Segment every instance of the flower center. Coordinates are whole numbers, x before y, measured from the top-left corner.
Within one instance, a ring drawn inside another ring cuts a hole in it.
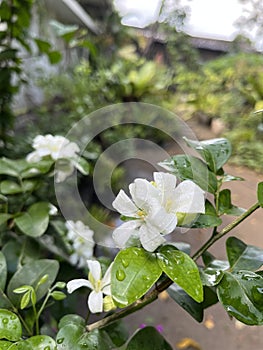
[[[137,211],[137,215],[142,219],[144,219],[145,218],[147,214],[145,210],[138,209],[140,210]]]

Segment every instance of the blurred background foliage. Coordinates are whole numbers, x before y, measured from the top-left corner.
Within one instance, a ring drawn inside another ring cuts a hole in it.
[[[263,58],[261,53],[255,52],[245,38],[238,37],[229,46],[227,51],[213,59],[205,60],[191,38],[182,32],[181,26],[187,14],[181,6],[168,13],[164,5],[161,9],[160,21],[142,30],[123,26],[112,5],[103,19],[103,29],[101,33],[94,34],[89,30],[76,25],[65,25],[50,17],[49,26],[53,36],[49,41],[43,35],[32,37],[31,33],[33,12],[41,13],[40,26],[43,13],[48,13],[44,0],[34,4],[33,0],[14,1],[4,0],[0,6],[0,16],[7,24],[0,37],[1,53],[0,57],[1,89],[1,153],[5,156],[18,158],[30,151],[30,144],[35,134],[65,134],[73,123],[99,108],[115,103],[130,102],[145,102],[158,105],[170,110],[186,121],[194,119],[198,122],[205,122],[208,128],[214,119],[222,121],[223,127],[220,135],[228,137],[232,142],[234,149],[232,161],[252,168],[258,171],[262,170],[263,114],[255,111],[263,109]],[[48,56],[49,62],[55,64],[58,68],[52,71],[40,70],[33,83],[45,94],[40,104],[32,105],[28,109],[14,108],[14,97],[31,78],[24,69],[24,49],[27,53],[27,57],[35,53]],[[92,144],[89,151],[95,162],[100,150],[123,138],[132,136],[150,139],[159,143],[167,141],[167,137],[158,131],[139,125],[127,125],[113,128],[104,132]],[[61,40],[60,51],[53,49],[54,37]],[[12,10],[16,16],[17,22],[12,21]],[[28,11],[19,11],[22,7]]]

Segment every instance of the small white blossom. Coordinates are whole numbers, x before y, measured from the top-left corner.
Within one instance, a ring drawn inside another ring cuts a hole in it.
[[[102,279],[101,267],[99,262],[94,260],[87,260],[88,268],[89,266],[89,271],[88,280],[84,279],[78,279],[72,280],[67,283],[67,289],[70,294],[77,289],[82,287],[86,287],[92,290],[88,298],[88,306],[91,312],[94,313],[103,312],[103,294],[111,297],[111,291],[110,284],[112,263],[108,268],[103,278]]]
[[[34,138],[32,147],[36,150],[28,154],[26,158],[28,162],[39,162],[42,158],[47,157],[51,157],[52,160],[57,161],[56,171],[55,176],[56,182],[61,182],[65,180],[65,178],[72,174],[74,170],[74,165],[77,158],[77,154],[80,150],[77,144],[73,142],[71,142],[66,138],[62,136],[56,135],[54,136],[49,134],[47,135],[39,135]]]
[[[78,221],[74,222],[70,220],[68,220],[65,225],[67,229],[67,234],[66,239],[73,253],[70,256],[70,261],[72,265],[76,265],[80,268],[86,266],[86,260],[92,257],[95,244],[93,237],[94,233],[91,229],[82,222]]]
[[[133,219],[124,223],[113,231],[113,238],[118,248],[124,248],[129,246],[131,240],[138,238],[145,250],[152,252],[165,242],[163,235],[171,233],[177,225],[177,214],[182,213],[205,213],[205,206],[204,191],[191,181],[187,180],[182,182],[176,188],[176,177],[171,174],[155,172],[154,175],[154,182],[149,182],[143,179],[136,179],[129,187],[132,200],[127,196],[123,190],[120,191],[112,205],[118,212],[127,217]]]

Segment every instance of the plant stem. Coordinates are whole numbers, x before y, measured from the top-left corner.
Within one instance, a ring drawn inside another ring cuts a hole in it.
[[[229,224],[223,228],[220,232],[217,233],[212,235],[208,240],[192,257],[192,259],[196,261],[204,252],[218,240],[225,235],[230,231],[237,226],[244,220],[260,207],[259,203],[257,201],[257,203],[253,205],[246,211]]]
[[[141,299],[138,300],[126,308],[106,317],[96,322],[86,326],[87,331],[93,331],[91,330],[102,328],[112,323],[113,323],[119,319],[123,318],[141,309],[147,305],[151,303],[157,299],[159,294],[170,286],[173,282],[168,278],[166,278],[162,283],[153,290],[147,294]]]

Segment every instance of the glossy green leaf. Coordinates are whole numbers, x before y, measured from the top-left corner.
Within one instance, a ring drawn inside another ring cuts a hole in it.
[[[13,181],[7,180],[5,180],[1,182],[0,187],[0,191],[5,195],[11,194],[15,194],[23,192],[23,191],[20,185]]]
[[[58,327],[60,329],[64,327],[66,325],[74,324],[78,326],[85,327],[85,319],[78,315],[74,314],[68,314],[66,315],[60,319]]]
[[[162,271],[159,265],[155,254],[147,252],[142,248],[131,247],[119,252],[115,258],[112,269],[111,280],[111,289],[112,295],[118,306],[126,306],[132,303],[144,295],[160,277],[162,273]]]
[[[7,277],[7,268],[6,259],[3,253],[0,250],[0,289],[4,291],[5,289]]]
[[[18,170],[16,161],[13,161],[7,158],[3,157],[1,158],[0,159],[0,174],[5,175],[7,175],[17,177],[19,176],[19,170]]]
[[[22,341],[17,342],[12,345],[7,349],[9,350],[34,350],[34,349],[30,343],[26,340],[22,340]]]
[[[11,342],[3,340],[0,340],[0,349],[3,350],[8,350],[12,344]]]
[[[83,326],[72,323],[73,324],[67,324],[61,328],[58,332],[56,337],[57,349],[58,350],[72,349],[77,350],[83,350],[82,346],[78,344],[79,338],[83,335],[85,331],[85,327]]]
[[[82,157],[79,157],[78,162],[74,163],[74,164],[78,171],[79,170],[81,174],[86,175],[88,175],[90,171],[90,166],[87,160]]]
[[[231,274],[230,272],[225,272],[223,277],[217,289],[217,292],[219,300],[229,314],[245,324],[252,325],[263,325],[263,278],[259,275],[250,271],[240,271]]]
[[[192,316],[196,321],[201,322],[202,322],[203,318],[203,311],[202,304],[197,302],[190,297],[182,288],[175,284],[173,284],[173,285],[169,287],[167,291],[171,298],[180,306]]]
[[[259,269],[263,264],[263,249],[251,245],[247,245],[243,242],[235,237],[229,237],[226,242],[226,246],[227,254],[230,265],[232,271],[245,270],[255,271]]]
[[[216,175],[209,170],[204,162],[197,158],[192,156],[184,155],[176,155],[167,160],[159,163],[159,165],[173,173],[181,180],[185,180],[187,179],[191,180],[201,187],[202,189],[211,193],[215,193],[217,189],[217,180]]]
[[[126,342],[129,337],[129,333],[127,328],[123,321],[121,320],[119,320],[103,328],[103,330],[105,330],[111,339],[111,340],[116,347],[120,347],[121,346]]]
[[[236,216],[238,216],[244,213],[245,209],[239,208],[235,206],[231,203],[231,192],[229,189],[225,189],[219,192],[218,201],[218,209],[219,215],[226,214]]]
[[[23,179],[35,177],[40,175],[41,174],[45,174],[49,172],[54,164],[54,160],[42,160],[36,163],[30,163],[26,162],[26,163],[22,169],[20,169],[20,175]]]
[[[218,138],[209,140],[201,141],[197,141],[191,140],[184,138],[187,143],[190,147],[194,149],[198,152],[208,165],[210,170],[215,173],[227,162],[231,155],[232,150],[230,142],[224,138]]]
[[[139,330],[134,334],[130,340],[127,345],[126,350],[173,350],[171,346],[157,330],[153,327],[146,327],[144,328]]]
[[[221,219],[213,215],[201,214],[197,217],[197,218],[191,225],[190,227],[193,228],[203,228],[216,227],[220,225],[221,225],[222,221]]]
[[[168,277],[182,288],[188,294],[197,302],[202,302],[203,298],[203,288],[199,273],[198,267],[192,259],[188,255],[183,252],[178,250],[171,245],[166,245],[161,247],[158,253],[158,259],[160,266],[163,271]]]
[[[56,260],[43,259],[30,262],[21,267],[12,277],[8,285],[7,292],[8,296],[15,306],[19,306],[21,298],[21,295],[13,293],[15,289],[25,285],[31,286],[35,288],[40,279],[45,275],[48,275],[48,278],[45,283],[40,285],[37,290],[36,297],[37,295],[37,301],[41,299],[46,293],[55,280],[59,269],[59,264]]]
[[[90,332],[86,332],[82,335],[78,341],[78,345],[81,346],[81,349],[85,349],[100,350],[110,350],[115,348],[108,334],[103,330],[94,329],[96,330]]]
[[[227,261],[215,259],[209,252],[205,252],[202,256],[204,262],[206,266],[206,267],[200,270],[201,278],[204,286],[214,286],[218,284],[221,280],[223,277],[223,273],[224,271],[229,269],[229,262]]]
[[[5,309],[0,309],[0,339],[5,339],[11,341],[17,341],[21,339],[22,333],[22,327],[19,319],[17,315],[10,311]]]
[[[37,335],[27,339],[27,342],[31,345],[34,350],[56,350],[56,342],[50,337],[46,335]]]
[[[258,183],[257,192],[258,201],[261,207],[263,207],[263,182],[259,182],[261,183]]]
[[[29,208],[27,212],[23,213],[14,220],[19,229],[25,234],[32,237],[38,237],[45,233],[47,229],[49,222],[49,203],[45,202],[39,202],[34,204]]]
[[[4,214],[0,214],[0,226],[7,222],[9,219],[13,217],[13,216],[12,214],[8,214],[2,213]]]

